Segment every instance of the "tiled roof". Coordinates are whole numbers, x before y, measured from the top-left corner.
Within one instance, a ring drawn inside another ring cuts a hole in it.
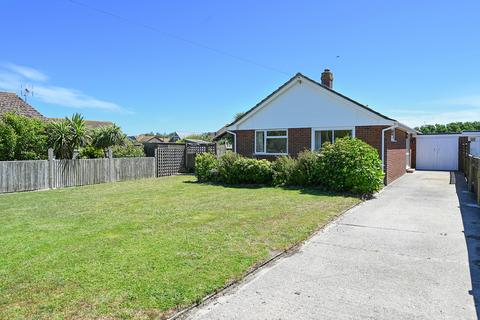
[[[41,114],[34,108],[19,97],[15,93],[7,92],[0,92],[0,114],[10,112],[25,116],[34,118],[45,119],[43,115]]]
[[[104,121],[88,120],[84,120],[86,127],[93,129],[104,126],[113,126],[114,124],[113,122],[109,121]],[[48,118],[48,120],[53,121],[61,121],[65,119],[63,118]]]

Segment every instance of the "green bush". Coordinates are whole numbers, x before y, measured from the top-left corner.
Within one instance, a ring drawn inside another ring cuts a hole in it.
[[[345,191],[363,194],[370,194],[381,189],[383,185],[383,172],[380,159],[377,150],[361,140],[347,137],[336,140],[334,144],[327,143],[323,145],[319,158],[320,168],[319,183],[328,190],[337,191]]]
[[[0,118],[0,161],[11,160],[34,160],[47,158],[47,136],[45,130],[46,126],[45,122],[39,119],[28,117],[12,113],[5,113]]]
[[[103,149],[99,148],[97,148],[91,145],[87,145],[87,146],[80,149],[79,154],[79,158],[85,159],[102,158],[105,156]]]
[[[136,157],[145,157],[144,145],[140,144],[136,144],[127,138],[125,138],[123,143],[121,144],[116,145],[112,146],[112,153],[114,158]]]
[[[237,173],[234,169],[234,164],[238,159],[243,158],[241,155],[228,151],[219,159],[218,168],[218,180],[223,183],[232,184],[238,183],[238,178]]]
[[[195,158],[195,174],[198,180],[199,181],[204,182],[211,181],[215,181],[218,170],[218,161],[216,157],[211,153],[207,152],[205,153],[197,154]]]
[[[295,176],[297,165],[297,161],[289,156],[282,156],[272,163],[272,180],[274,185],[281,186],[288,185],[292,185],[296,184],[296,180]]]
[[[272,164],[267,160],[260,160],[242,157],[235,160],[233,164],[233,176],[237,179],[234,181],[230,180],[230,183],[237,184],[266,184],[271,183],[272,179]]]
[[[306,186],[319,185],[322,173],[319,158],[320,157],[318,152],[308,151],[307,150],[299,153],[297,158],[295,170],[293,179],[291,179],[290,183],[295,185],[302,186]]]

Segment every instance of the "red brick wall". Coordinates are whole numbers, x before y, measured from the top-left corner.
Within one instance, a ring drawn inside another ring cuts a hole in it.
[[[385,183],[388,184],[398,178],[406,172],[406,158],[405,154],[406,150],[406,133],[398,129],[396,130],[397,138],[397,142],[391,142],[391,131],[389,130],[385,132],[385,156],[384,160],[385,170]],[[355,136],[364,141],[376,149],[381,159],[381,148],[382,150],[381,141],[382,143],[381,136],[382,130],[388,126],[357,126],[355,129]]]
[[[244,156],[248,157],[252,157],[254,152],[255,141],[254,139],[255,131],[253,130],[237,130],[239,131],[235,131],[236,135],[236,152]]]
[[[410,142],[411,154],[411,168],[416,168],[416,138],[414,137],[412,137]]]
[[[396,128],[396,141],[392,142],[390,137],[392,132],[389,129],[385,134],[385,162],[386,180],[386,184],[388,184],[405,174],[406,170],[406,133]]]
[[[311,149],[311,128],[292,128],[288,130],[288,150],[290,155],[294,157],[298,155],[302,151]]]

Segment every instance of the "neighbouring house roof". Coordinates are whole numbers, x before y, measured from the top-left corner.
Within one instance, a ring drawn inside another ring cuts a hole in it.
[[[0,114],[10,112],[29,117],[41,119],[45,119],[45,117],[33,107],[18,96],[14,93],[8,92],[0,92]]]
[[[135,137],[135,139],[136,141],[144,143],[161,143],[165,142],[163,138],[155,136],[147,135],[139,135]]]
[[[208,141],[201,140],[197,139],[185,139],[186,144],[187,143],[194,144],[213,144],[212,142]]]
[[[283,89],[293,82],[297,80],[305,80],[310,82],[336,95],[341,98],[346,100],[361,108],[382,118],[386,120],[395,122],[399,124],[399,127],[410,132],[416,132],[407,126],[402,124],[395,120],[374,110],[368,106],[363,104],[344,95],[306,76],[301,73],[298,73],[295,75],[266,97],[246,112],[240,117],[234,121],[228,124],[219,130],[216,135],[216,139],[224,135],[229,128],[234,125],[240,122],[251,115],[255,111],[265,106],[268,101]]]
[[[114,123],[110,121],[106,121],[88,120],[84,120],[86,127],[93,129],[100,127],[107,126],[113,126],[114,124]],[[61,121],[65,119],[66,118],[48,118],[48,120],[56,122],[57,121]]]
[[[180,131],[176,131],[175,133],[180,139],[184,139],[188,137],[188,136],[197,135],[199,134],[192,132]]]

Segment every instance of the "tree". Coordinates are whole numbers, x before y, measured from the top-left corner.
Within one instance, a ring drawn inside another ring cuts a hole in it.
[[[239,112],[237,113],[236,113],[234,117],[234,121],[236,121],[245,115],[246,112]]]
[[[89,133],[82,116],[77,113],[70,118],[66,117],[64,120],[51,122],[47,129],[49,146],[53,148],[57,158],[66,159],[72,159],[75,150],[76,150],[87,145],[90,139]]]
[[[144,147],[142,144],[135,144],[131,141],[129,139],[125,139],[124,143],[121,145],[116,145],[112,147],[112,149],[113,157],[117,158],[130,157],[143,157],[145,156]]]
[[[12,113],[5,113],[0,118],[0,160],[30,160],[43,159],[47,157],[47,138],[45,130],[45,124],[42,120],[28,117]]]
[[[93,131],[92,138],[92,144],[94,147],[103,149],[106,157],[108,152],[108,148],[117,145],[121,145],[125,143],[126,136],[119,127],[115,125],[109,126],[103,126],[98,128]]]
[[[472,122],[454,122],[446,124],[428,124],[420,126],[415,128],[415,130],[419,131],[424,134],[448,133],[458,133],[462,131],[473,131],[480,130],[480,121],[474,121]]]

